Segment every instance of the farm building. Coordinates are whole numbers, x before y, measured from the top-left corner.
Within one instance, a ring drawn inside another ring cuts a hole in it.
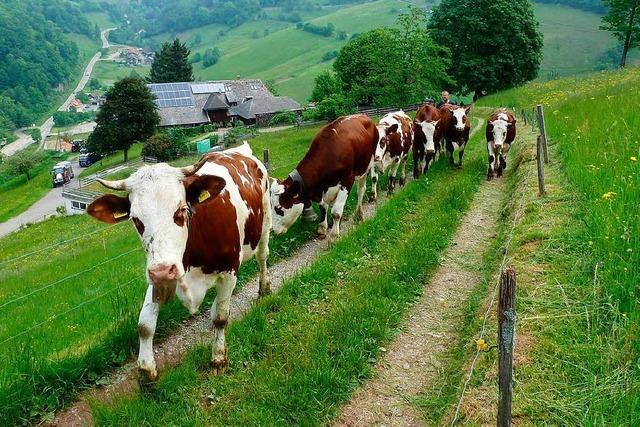
[[[300,112],[301,108],[299,103],[288,97],[274,96],[260,80],[222,80],[219,81],[171,83],[148,84],[149,89],[156,97],[156,103],[161,120],[160,126],[190,126],[211,123],[215,123],[225,125],[236,120],[240,120],[246,124],[256,124],[264,127],[275,113],[286,111]]]

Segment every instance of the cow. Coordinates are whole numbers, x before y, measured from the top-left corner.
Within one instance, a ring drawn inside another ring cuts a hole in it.
[[[442,125],[440,111],[432,105],[426,104],[420,107],[417,112],[414,121],[413,162],[414,160],[414,167],[413,174],[416,179],[426,172],[435,157],[435,153],[441,151]]]
[[[405,166],[408,156],[413,144],[413,137],[414,131],[411,118],[402,111],[398,111],[387,114],[382,118],[377,126],[378,134],[378,141],[375,152],[374,159],[374,167],[371,168],[372,188],[372,201],[376,201],[377,193],[378,169],[382,174],[391,167],[388,188],[389,193],[393,192],[398,171],[400,169],[399,185],[403,186],[406,180],[406,175]]]
[[[453,156],[456,146],[459,150],[459,160],[458,167],[462,167],[462,161],[466,145],[469,139],[470,127],[469,121],[467,116],[470,112],[471,106],[466,106],[445,105],[439,109],[442,124],[443,136],[446,145],[446,149],[449,155],[449,161],[451,166],[456,166]]]
[[[237,273],[241,264],[255,255],[259,265],[259,295],[263,296],[271,293],[266,263],[268,255],[271,218],[268,175],[264,165],[252,155],[250,147],[246,143],[237,149],[204,155],[195,165],[179,168],[163,163],[141,167],[128,178],[116,181],[98,180],[104,187],[128,193],[124,196],[105,194],[90,204],[87,211],[94,218],[107,223],[116,223],[130,219],[136,228],[146,253],[146,278],[148,285],[138,324],[140,344],[138,367],[151,379],[158,377],[153,350],[153,340],[160,306],[170,301],[175,293],[192,314],[198,310],[209,288],[216,286],[216,297],[211,309],[212,329],[215,329],[211,360],[212,368],[217,375],[223,373],[228,365],[225,331],[230,313],[230,299],[237,281]]]
[[[338,118],[320,129],[315,136],[307,153],[284,181],[274,179],[271,184],[272,230],[277,234],[285,233],[301,214],[305,208],[309,209],[313,201],[319,204],[322,221],[318,227],[318,233],[322,238],[328,235],[328,210],[332,205],[333,224],[328,236],[331,241],[340,236],[340,223],[349,192],[355,181],[358,191],[358,199],[355,216],[357,220],[363,218],[362,202],[366,188],[367,176],[373,164],[373,158],[378,138],[378,133],[375,123],[364,113]]]
[[[513,113],[505,109],[500,109],[493,112],[488,121],[486,128],[486,135],[489,165],[486,179],[491,180],[497,173],[497,177],[501,177],[506,165],[505,155],[509,150],[515,139],[516,135],[516,120]]]

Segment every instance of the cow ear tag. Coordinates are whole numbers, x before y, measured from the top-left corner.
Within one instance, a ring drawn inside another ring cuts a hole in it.
[[[124,217],[125,217],[129,214],[127,212],[123,212],[122,211],[118,212],[114,212],[113,215],[114,219],[118,219]]]
[[[198,200],[199,203],[201,203],[211,197],[211,195],[208,190],[203,190],[200,194]]]

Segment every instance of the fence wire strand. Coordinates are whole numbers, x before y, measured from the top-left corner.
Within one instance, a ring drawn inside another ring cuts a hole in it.
[[[494,305],[497,292],[499,286],[501,273],[504,269],[506,265],[509,253],[509,249],[518,223],[522,215],[526,202],[527,192],[524,190],[519,205],[514,217],[508,237],[505,243],[505,248],[503,257],[501,262],[497,279],[494,287],[489,305],[484,315],[483,321],[480,333],[479,339],[484,338],[488,317]],[[461,405],[469,383],[474,371],[477,360],[481,351],[480,348],[477,348],[466,379],[452,420],[450,426],[454,426],[458,418]],[[532,172],[534,168],[530,167],[525,180],[528,183],[532,176]]]
[[[0,345],[4,344],[14,339],[26,334],[31,331],[41,326],[80,308],[104,297],[109,294],[118,290],[134,282],[137,279],[135,278],[127,282],[121,284],[116,287],[104,292],[97,296],[87,300],[63,312],[57,314],[37,324],[32,326],[17,334],[0,341]]]
[[[96,268],[118,259],[123,257],[131,253],[139,250],[141,248],[136,248],[120,254],[114,257],[110,258],[92,266],[92,267],[86,269],[72,274],[61,279],[59,279],[46,285],[36,289],[28,293],[15,298],[6,302],[0,306],[0,310],[9,305],[26,298],[30,296],[57,285],[70,279],[78,276],[85,273],[96,269]]]

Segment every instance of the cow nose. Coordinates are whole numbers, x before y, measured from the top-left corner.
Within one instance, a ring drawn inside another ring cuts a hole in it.
[[[155,284],[176,280],[178,276],[178,267],[174,264],[171,265],[167,264],[158,264],[148,269],[149,279]]]
[[[380,156],[376,155],[374,158],[374,161],[379,162],[380,160]]]
[[[427,154],[433,154],[435,153],[435,149],[428,149],[426,150]]]

